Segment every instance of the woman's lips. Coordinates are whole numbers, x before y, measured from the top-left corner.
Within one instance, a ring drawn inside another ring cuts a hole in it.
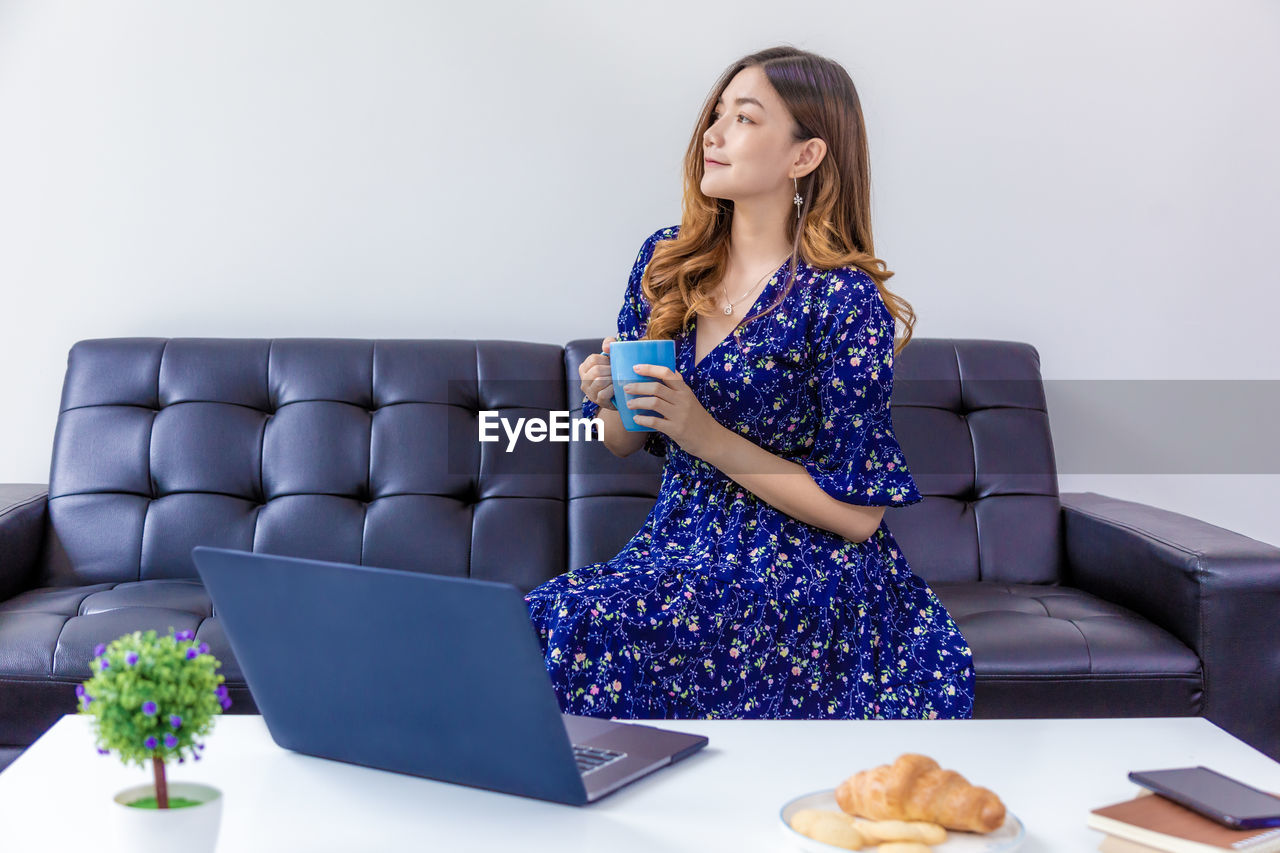
[[[715,165],[726,165],[728,164],[717,162],[706,157],[705,162],[708,166]]]

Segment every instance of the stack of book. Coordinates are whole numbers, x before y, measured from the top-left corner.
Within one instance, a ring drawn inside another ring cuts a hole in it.
[[[1107,834],[1097,848],[1104,853],[1220,853],[1225,850],[1241,853],[1277,853],[1280,849],[1280,828],[1237,830],[1221,825],[1171,800],[1144,790],[1132,799],[1091,810],[1087,817],[1087,826]]]

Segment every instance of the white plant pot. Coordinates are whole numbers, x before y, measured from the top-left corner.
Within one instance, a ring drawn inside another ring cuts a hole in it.
[[[222,796],[220,790],[212,786],[194,783],[173,782],[168,784],[168,794],[171,800],[176,797],[199,801],[199,805],[165,809],[136,808],[127,804],[156,794],[154,783],[134,786],[117,793],[111,808],[114,823],[112,835],[118,851],[133,853],[215,853],[222,808]]]

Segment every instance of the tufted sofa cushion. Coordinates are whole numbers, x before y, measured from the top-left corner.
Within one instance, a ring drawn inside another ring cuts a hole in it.
[[[30,743],[43,731],[48,719],[75,710],[67,707],[66,684],[87,679],[94,645],[136,630],[193,630],[197,639],[208,643],[212,654],[220,660],[234,709],[243,714],[257,711],[204,588],[197,580],[158,579],[137,582],[107,583],[33,589],[0,604],[0,692],[24,698],[21,703],[0,702],[0,731],[21,743]]]
[[[480,410],[545,415],[565,405],[561,347],[508,342],[299,339],[110,339],[78,342],[71,350],[54,444],[48,507],[51,534],[40,559],[40,585],[64,585],[198,577],[189,554],[197,544],[509,581],[528,589],[565,570],[563,444],[519,442],[513,451],[475,441]]]
[[[1035,718],[1117,716],[1185,716],[1201,714],[1203,687],[1201,662],[1195,653],[1171,634],[1132,611],[1081,590],[1057,584],[1011,584],[999,582],[934,582],[930,584],[974,650],[974,668],[979,675],[983,709],[974,716]]]

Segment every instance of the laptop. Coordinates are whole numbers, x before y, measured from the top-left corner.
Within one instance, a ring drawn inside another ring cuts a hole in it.
[[[510,584],[197,545],[191,554],[232,650],[272,738],[281,747],[313,756],[575,806],[588,804],[707,745],[708,738],[644,725],[561,713],[523,594]]]

